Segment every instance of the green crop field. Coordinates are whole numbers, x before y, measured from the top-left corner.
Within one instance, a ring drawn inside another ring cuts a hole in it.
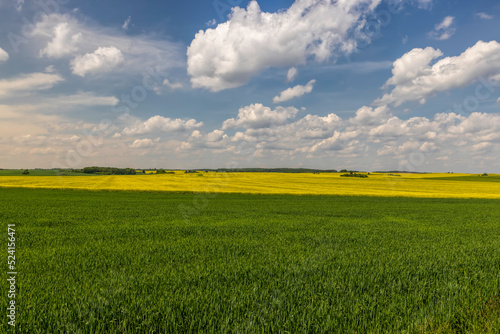
[[[457,181],[461,182],[465,181],[484,182],[500,182],[500,176],[498,175],[481,176],[479,175],[472,175],[468,176],[457,176],[445,177],[441,177],[427,178],[433,180],[453,181]],[[424,176],[422,179],[426,179]]]
[[[89,174],[73,172],[69,171],[50,170],[46,169],[30,169],[28,175],[24,175],[23,172],[26,170],[12,169],[0,169],[0,176],[24,176],[28,177],[33,176],[82,176],[88,176]]]
[[[484,199],[439,199],[272,195],[212,194],[210,198],[199,198],[192,194],[24,189],[0,189],[0,217],[7,239],[7,224],[16,224],[16,261],[17,267],[16,332],[25,333],[332,333],[500,333],[500,201]],[[7,321],[1,321],[0,332],[8,333]],[[2,291],[8,291],[8,282],[2,278]],[[6,297],[1,299],[4,313],[8,302]],[[7,263],[7,251],[2,251],[2,262]],[[185,210],[193,205],[198,202],[198,210]]]

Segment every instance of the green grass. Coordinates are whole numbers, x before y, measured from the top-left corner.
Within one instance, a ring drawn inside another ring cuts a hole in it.
[[[493,200],[473,200],[314,196],[214,195],[210,199],[190,194],[64,191],[55,190],[0,189],[0,217],[7,237],[6,224],[16,224],[18,272],[17,333],[270,333],[498,333],[500,329],[499,273],[500,269],[500,202]],[[179,208],[191,207],[197,202],[202,206],[185,220]],[[2,310],[7,308],[7,281],[2,280]],[[0,323],[0,332],[8,332],[6,316]],[[6,263],[6,247],[4,242],[2,262]]]
[[[59,176],[63,175],[74,176],[87,176],[92,174],[79,173],[55,170],[35,169],[29,169],[29,175],[23,175],[24,169],[19,170],[17,169],[0,169],[0,176],[28,176],[26,177],[33,176]]]
[[[453,176],[441,177],[437,177],[421,178],[424,179],[435,180],[456,181],[465,181],[486,182],[500,182],[500,175],[498,175],[478,176],[481,174],[476,174],[478,175],[462,176]]]

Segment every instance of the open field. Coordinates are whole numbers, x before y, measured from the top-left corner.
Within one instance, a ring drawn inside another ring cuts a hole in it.
[[[25,333],[165,333],[169,332],[238,333],[284,332],[303,333],[498,333],[500,329],[500,221],[500,201],[488,199],[395,198],[391,197],[221,194],[209,198],[206,206],[187,221],[181,216],[179,206],[192,205],[194,194],[1,188],[0,217],[3,225],[16,224],[18,283],[18,314],[17,331]],[[7,332],[7,321],[2,321],[0,332]],[[1,290],[8,291],[7,281],[2,279]],[[6,298],[2,298],[2,309],[6,309]],[[2,252],[2,261],[6,262],[6,252]],[[367,180],[344,180],[350,182]]]
[[[78,176],[0,176],[0,187],[16,187],[39,188],[103,190],[160,191],[215,193],[283,194],[342,195],[425,197],[436,198],[483,198],[500,199],[500,175],[492,175],[484,177],[467,174],[401,174],[397,176],[386,174],[372,174],[367,178],[345,178],[336,173],[313,174],[307,173],[296,174],[284,173],[227,173],[205,172],[186,174],[178,170],[174,175],[131,175],[87,176],[83,178]]]
[[[73,172],[66,171],[62,172],[58,170],[35,169],[30,169],[29,171],[29,175],[30,177],[37,176],[88,176],[89,174]],[[24,178],[23,172],[26,170],[20,169],[13,170],[11,169],[0,169],[0,176],[23,176]]]

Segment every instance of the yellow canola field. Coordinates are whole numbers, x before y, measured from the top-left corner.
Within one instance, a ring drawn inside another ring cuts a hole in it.
[[[114,190],[139,191],[162,191],[210,193],[289,194],[380,196],[428,197],[441,198],[489,198],[496,199],[500,198],[500,182],[475,181],[474,175],[464,174],[402,174],[398,176],[391,176],[387,174],[372,174],[367,178],[356,178],[340,177],[340,174],[332,173],[313,174],[307,173],[294,174],[290,173],[222,173],[210,172],[195,174],[185,174],[177,170],[175,175],[169,174],[151,175],[89,176],[0,176],[0,187],[54,188],[59,189]],[[453,180],[454,177],[463,177],[467,176],[471,180],[463,181]]]

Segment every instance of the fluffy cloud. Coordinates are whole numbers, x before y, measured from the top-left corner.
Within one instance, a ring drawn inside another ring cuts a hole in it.
[[[237,87],[247,83],[253,75],[269,67],[288,67],[306,63],[310,57],[318,61],[324,61],[336,55],[352,53],[357,48],[356,39],[352,36],[354,32],[361,37],[361,30],[365,22],[362,17],[371,12],[379,4],[380,0],[358,0],[333,2],[316,0],[297,0],[288,10],[275,13],[262,12],[257,2],[252,0],[246,10],[238,7],[233,8],[229,21],[219,24],[216,28],[198,32],[187,51],[188,61],[188,70],[193,87],[200,87],[215,91]]]
[[[387,109],[363,107],[358,110],[355,116],[344,120],[333,114],[326,116],[308,115],[294,122],[262,128],[249,128],[213,145],[207,145],[206,136],[197,131],[185,142],[178,147],[178,151],[189,149],[192,153],[203,154],[204,150],[212,148],[211,153],[219,157],[225,152],[242,165],[252,164],[255,159],[265,159],[267,165],[274,162],[277,166],[298,161],[306,163],[310,161],[323,168],[346,168],[362,164],[367,170],[393,169],[430,171],[454,170],[471,171],[481,161],[488,161],[489,168],[500,167],[500,160],[493,157],[500,152],[500,116],[496,114],[476,113],[465,116],[449,113],[436,114],[433,118],[419,117],[404,119],[391,115]],[[462,167],[456,165],[457,161],[464,161]],[[466,161],[473,161],[468,167]]]
[[[275,96],[273,99],[273,103],[278,103],[290,100],[292,99],[312,92],[316,80],[313,79],[308,82],[305,86],[299,85],[289,88],[281,92],[279,96]]]
[[[342,150],[344,146],[342,145],[344,144],[341,140],[341,133],[339,132],[334,132],[334,134],[330,137],[321,141],[310,148],[310,152],[315,152],[319,150],[329,150],[327,151],[333,150],[335,151]]]
[[[155,140],[154,140],[147,138],[143,139],[139,139],[135,140],[132,144],[129,145],[130,148],[149,148],[155,146],[157,142],[158,144],[159,138],[158,138]]]
[[[48,27],[43,31],[39,28],[33,32],[35,35],[42,34],[46,36],[52,36],[52,40],[48,43],[46,47],[40,51],[40,56],[46,56],[50,58],[58,58],[75,53],[78,49],[77,45],[82,41],[82,33],[74,30],[68,22],[61,22],[56,25]],[[43,25],[43,21],[38,24]]]
[[[414,79],[432,72],[431,68],[429,67],[429,63],[436,58],[442,56],[442,52],[440,50],[436,50],[430,47],[423,49],[417,48],[410,51],[394,62],[392,72],[393,76],[387,81],[384,87],[402,85],[409,83]]]
[[[482,162],[487,162],[488,172],[500,166],[500,114],[473,113],[468,116],[446,113],[437,114],[433,118],[417,117],[406,119],[391,115],[389,111],[382,108],[361,107],[351,118],[342,119],[333,113],[325,116],[310,115],[270,127],[249,127],[232,135],[226,134],[224,130],[218,129],[205,133],[201,127],[188,132],[176,133],[174,138],[170,133],[164,133],[150,122],[141,131],[159,132],[154,136],[142,136],[134,139],[105,136],[103,148],[95,152],[97,161],[107,161],[108,156],[118,156],[128,149],[127,159],[121,160],[124,166],[130,165],[130,159],[148,154],[150,148],[169,156],[175,155],[176,159],[187,159],[178,168],[191,161],[192,168],[199,168],[198,164],[220,167],[220,161],[237,161],[240,166],[249,166],[257,164],[284,166],[296,166],[298,162],[321,168],[363,168],[369,170],[414,168],[421,171],[458,170],[457,161],[471,161],[462,171],[473,171]],[[67,152],[69,147],[75,147],[85,136],[45,132],[40,135],[16,134],[5,144],[13,150],[17,148],[26,154],[32,149],[37,149],[36,154],[47,154],[48,159]],[[411,160],[413,165],[408,165],[407,161],[418,156],[420,160]],[[52,149],[43,152],[48,146]]]
[[[344,129],[343,121],[336,114],[330,114],[326,116],[308,115],[297,121],[280,125],[276,125],[272,127],[258,128],[248,128],[243,132],[236,132],[231,139],[232,142],[241,142],[254,143],[258,149],[274,149],[278,148],[291,151],[297,150],[309,150],[308,146],[315,144],[317,140],[322,140],[330,137],[337,130]]]
[[[415,117],[404,119],[392,115],[386,107],[373,108],[365,106],[359,109],[353,117],[343,120],[333,113],[323,117],[316,115],[308,115],[294,122],[286,122],[269,127],[256,127],[246,126],[245,130],[228,137],[220,129],[212,134],[217,144],[208,145],[207,135],[202,135],[200,131],[194,131],[191,137],[179,146],[179,150],[202,148],[212,148],[240,156],[252,157],[265,156],[271,160],[273,156],[281,161],[292,159],[300,156],[304,159],[314,159],[330,157],[336,157],[336,161],[343,159],[358,159],[365,162],[374,160],[387,168],[392,163],[394,169],[408,167],[407,160],[416,153],[425,158],[425,164],[435,161],[447,161],[442,156],[447,156],[453,159],[464,154],[478,155],[500,149],[500,116],[496,114],[480,113],[472,113],[468,117],[452,113],[436,114],[433,118]],[[425,170],[425,165],[418,165],[418,170]],[[231,119],[225,122],[226,127],[228,121],[232,126],[235,120]]]
[[[384,106],[376,108],[375,109],[367,106],[364,106],[358,109],[354,118],[351,118],[351,123],[358,125],[373,125],[382,122],[386,120],[388,116],[387,112],[388,108]]]
[[[126,35],[121,27],[113,28],[108,28],[81,21],[69,14],[53,14],[44,16],[35,24],[30,37],[40,46],[40,56],[51,58],[73,58],[75,63],[84,60],[88,64],[95,60],[102,66],[103,59],[110,60],[120,60],[119,52],[111,48],[94,54],[101,46],[113,47],[119,50],[123,55],[123,64],[116,69],[130,74],[131,72],[142,73],[146,67],[157,67],[159,63],[162,70],[169,68],[185,66],[183,47],[179,44],[155,38],[147,35],[136,35],[132,36]]]
[[[237,127],[246,129],[236,132],[232,137],[228,137],[221,129],[204,136],[200,131],[194,131],[190,138],[179,147],[180,151],[187,149],[203,148],[214,148],[237,154],[242,154],[260,152],[267,150],[273,151],[278,150],[283,154],[293,154],[296,150],[308,152],[315,143],[331,137],[334,132],[343,128],[343,122],[336,114],[330,114],[326,116],[308,115],[301,119],[294,122],[288,121],[296,116],[297,110],[281,108],[274,111],[259,104],[256,104],[240,109],[237,119],[230,119],[224,122],[222,129]],[[342,134],[343,141],[352,137],[353,131],[349,130]]]
[[[180,144],[176,151],[192,150],[195,149],[210,149],[223,150],[227,147],[228,135],[224,133],[224,131],[217,129],[209,133],[205,134],[198,130],[195,130],[188,139],[188,140]]]
[[[179,119],[172,119],[164,117],[158,115],[150,118],[144,122],[138,121],[132,125],[125,128],[122,132],[125,135],[133,135],[150,133],[157,132],[180,132],[191,131],[199,128],[203,126],[203,122],[198,122],[194,119],[185,120]]]
[[[0,63],[7,61],[9,59],[9,55],[6,51],[1,48],[0,49]]]
[[[426,98],[436,93],[471,84],[482,78],[492,78],[500,74],[500,45],[497,41],[486,42],[480,41],[457,57],[446,57],[431,65],[431,61],[442,55],[441,51],[428,47],[424,49],[413,49],[394,62],[392,72],[393,76],[387,81],[384,87],[395,86],[391,92],[374,101],[374,105],[382,105],[393,104],[397,106],[409,101],[419,101],[424,104]]]
[[[77,75],[84,77],[87,74],[104,73],[110,71],[122,63],[123,63],[124,59],[122,52],[117,48],[113,46],[109,47],[100,47],[92,53],[88,53],[82,56],[76,57],[71,63],[72,72]]]
[[[20,94],[30,93],[34,91],[46,90],[51,88],[58,83],[65,80],[58,74],[37,73],[31,73],[18,76],[13,78],[0,80],[0,97],[10,96]]]
[[[486,141],[493,140],[497,138],[500,138],[500,134],[496,134],[492,132],[488,132],[492,128],[500,128],[500,118],[498,115],[483,113],[476,112],[471,114],[467,117],[461,117],[461,122],[460,123],[449,126],[450,133],[455,134],[467,136],[468,135],[472,136],[473,135],[475,136],[474,140],[481,140]]]
[[[429,36],[430,37],[439,40],[444,40],[448,39],[454,34],[456,30],[454,27],[454,20],[455,18],[451,16],[448,16],[444,18],[444,19],[441,23],[436,25],[434,30],[428,34]]]
[[[237,119],[232,118],[224,121],[222,129],[235,128],[262,128],[269,127],[274,125],[283,124],[288,120],[293,118],[298,114],[298,109],[291,107],[288,108],[278,107],[274,110],[261,104],[253,104],[239,109]]]
[[[431,133],[437,131],[438,123],[434,123],[424,117],[413,117],[406,121],[394,116],[382,124],[371,128],[369,131],[369,135],[373,138],[385,139],[392,138],[398,138],[406,136],[416,139],[425,139]]]
[[[294,67],[293,67],[289,69],[287,73],[287,82],[293,82],[297,76],[298,74],[298,70]]]
[[[303,118],[297,121],[282,128],[298,138],[309,140],[313,139],[322,139],[326,138],[331,135],[334,131],[342,127],[342,121],[340,117],[333,113],[326,116],[311,115],[309,114]]]

